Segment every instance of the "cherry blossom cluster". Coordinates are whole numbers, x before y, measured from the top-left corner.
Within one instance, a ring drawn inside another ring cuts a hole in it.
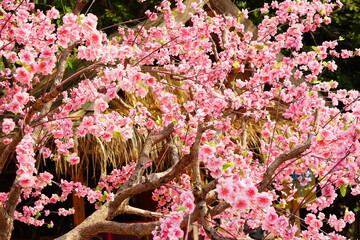
[[[6,63],[0,71],[0,104],[2,143],[10,147],[18,135],[21,139],[14,148],[17,164],[17,177],[22,193],[21,200],[35,198],[34,206],[26,206],[15,214],[15,219],[38,226],[46,223],[38,217],[51,214],[44,206],[66,200],[71,192],[80,197],[85,197],[99,208],[104,201],[113,200],[116,190],[129,179],[135,168],[134,162],[101,177],[96,189],[64,179],[60,180],[61,195],[44,196],[40,191],[52,185],[53,176],[47,172],[38,172],[35,159],[38,154],[47,160],[62,161],[74,166],[82,161],[75,148],[76,139],[91,135],[108,142],[117,137],[128,140],[133,138],[136,131],[146,138],[151,133],[157,133],[170,124],[175,124],[171,139],[175,139],[180,158],[196,156],[206,180],[217,182],[215,189],[218,202],[226,202],[230,207],[214,218],[227,220],[211,223],[214,227],[219,225],[228,236],[246,238],[245,224],[252,228],[259,227],[283,239],[298,239],[300,229],[292,221],[294,215],[274,207],[285,208],[288,201],[297,201],[309,211],[304,221],[308,228],[299,235],[305,239],[344,239],[337,234],[354,221],[354,214],[348,210],[342,219],[332,215],[327,218],[321,211],[335,202],[338,189],[350,188],[353,195],[360,194],[359,175],[360,155],[360,96],[358,91],[334,90],[337,86],[336,81],[323,82],[319,80],[323,71],[337,71],[336,58],[347,58],[359,55],[359,51],[339,49],[336,41],[324,42],[308,51],[304,51],[302,42],[305,34],[331,22],[330,13],[341,5],[339,1],[323,0],[289,0],[267,4],[260,11],[265,15],[256,32],[245,31],[245,25],[236,17],[217,14],[210,17],[199,2],[191,3],[190,24],[176,21],[175,15],[184,13],[186,5],[180,0],[174,5],[165,0],[153,11],[146,12],[150,22],[162,16],[165,22],[158,26],[119,27],[118,36],[111,38],[97,28],[97,17],[92,14],[78,15],[68,13],[60,17],[59,10],[51,9],[45,13],[34,9],[35,5],[27,1],[4,0],[0,4],[4,12],[0,21],[0,56]],[[192,191],[194,176],[180,172],[177,178],[154,191],[153,198],[159,205],[159,210],[169,215],[160,220],[160,227],[154,230],[154,239],[180,239],[185,234],[180,227],[186,214],[191,214],[197,206]],[[88,66],[73,71],[52,85],[54,75],[60,74],[62,59],[68,52],[70,59],[87,62]],[[313,177],[318,182],[309,190],[316,200],[309,201],[308,195],[296,200],[297,182],[303,187],[307,186]],[[247,145],[253,127],[256,132],[256,146]],[[335,230],[327,235],[321,231],[324,221]],[[124,111],[111,110],[111,101],[119,101]],[[267,177],[275,191],[260,187]],[[58,215],[72,214],[74,209],[59,208]],[[205,129],[201,134],[198,150],[192,149],[198,139],[199,129]],[[0,203],[6,203],[9,193],[0,193]],[[289,160],[284,154],[299,151],[305,149]],[[239,17],[246,18],[249,11],[242,10]],[[271,176],[267,176],[273,166],[279,163]],[[43,96],[38,91],[39,85],[47,95]],[[48,141],[52,142],[53,150],[45,146]],[[150,158],[147,166],[154,164]],[[86,115],[78,113],[87,110]]]
[[[46,222],[46,217],[53,213],[63,216],[74,214],[75,210],[72,208],[68,209],[60,208],[55,212],[50,212],[50,210],[46,209],[46,206],[50,204],[55,204],[67,200],[69,195],[73,193],[79,197],[85,197],[91,203],[97,203],[94,207],[99,208],[103,202],[109,201],[113,201],[114,197],[113,191],[117,189],[128,180],[135,167],[135,163],[133,162],[123,167],[121,170],[116,169],[112,171],[111,174],[102,176],[101,180],[95,189],[86,186],[79,182],[77,182],[62,180],[60,184],[56,184],[61,188],[62,194],[61,195],[53,194],[49,197],[41,193],[42,189],[52,185],[52,174],[45,172],[41,173],[36,178],[36,176],[23,173],[19,175],[19,181],[23,188],[23,199],[27,199],[31,197],[38,200],[34,201],[34,206],[25,205],[21,210],[15,212],[15,219],[25,223],[40,226],[47,224],[49,228],[53,226],[52,221]],[[0,193],[0,199],[1,203],[5,202],[8,194],[4,193]],[[42,216],[45,218],[39,218]]]
[[[171,199],[173,201],[167,204],[168,210],[168,216],[160,219],[160,227],[153,230],[154,239],[174,239],[172,240],[180,239],[184,236],[184,232],[180,225],[184,218],[185,214],[190,214],[194,211],[195,207],[194,201],[194,197],[191,190],[190,181],[190,176],[183,174],[180,178],[180,185],[175,184],[173,183],[164,188],[164,186],[153,193],[153,200],[158,201],[159,207],[163,207],[164,210],[164,205],[168,202],[164,202]],[[166,200],[166,196],[170,196],[170,198]]]

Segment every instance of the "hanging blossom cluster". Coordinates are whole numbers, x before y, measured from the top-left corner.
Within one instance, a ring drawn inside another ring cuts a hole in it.
[[[194,201],[194,197],[191,190],[190,177],[184,174],[180,176],[180,180],[179,185],[173,182],[154,191],[152,199],[158,202],[158,209],[160,212],[167,213],[168,216],[160,219],[160,228],[156,228],[153,232],[154,238],[159,240],[164,239],[179,239],[183,237],[184,233],[183,229],[181,228],[181,224],[185,216],[189,216],[194,211],[195,207]]]
[[[30,175],[29,170],[25,171],[23,167],[18,169],[19,183],[23,188],[23,196],[24,200],[31,198],[37,198],[33,206],[25,206],[19,211],[15,211],[15,219],[25,223],[34,225],[35,226],[41,226],[45,224],[49,227],[53,227],[53,221],[48,222],[44,219],[39,219],[40,216],[48,216],[52,213],[58,214],[60,216],[66,216],[76,213],[73,208],[68,209],[60,208],[56,211],[51,211],[47,209],[47,205],[65,201],[68,199],[69,194],[73,193],[78,197],[84,197],[91,203],[96,203],[95,208],[99,208],[105,201],[113,201],[114,197],[114,193],[122,184],[128,180],[134,169],[135,165],[134,162],[120,169],[115,169],[108,175],[102,177],[95,189],[86,186],[79,182],[63,180],[58,184],[53,181],[53,175],[47,172],[40,173],[38,176]],[[54,183],[59,186],[62,192],[61,195],[53,194],[49,197],[41,192],[44,188],[53,184]],[[5,203],[8,194],[4,193],[0,193],[0,202]],[[21,144],[19,148],[24,145]]]
[[[15,219],[35,225],[45,224],[38,214],[50,215],[45,205],[65,200],[72,191],[93,203],[113,200],[118,189],[129,180],[136,167],[134,162],[102,177],[96,190],[63,178],[58,186],[62,189],[62,194],[49,197],[40,192],[51,185],[53,177],[49,172],[37,172],[35,156],[39,154],[47,160],[64,161],[71,165],[78,165],[82,160],[75,150],[75,138],[91,135],[108,142],[117,137],[127,140],[134,138],[134,129],[146,137],[160,132],[169,125],[174,125],[171,139],[176,139],[180,158],[194,158],[185,170],[190,172],[193,165],[201,166],[204,184],[212,180],[216,183],[208,193],[216,198],[211,204],[227,204],[223,211],[214,216],[219,221],[207,220],[212,227],[224,230],[217,233],[225,237],[247,238],[244,225],[254,228],[260,227],[283,239],[345,239],[338,233],[354,220],[354,212],[346,211],[343,218],[332,215],[327,216],[321,211],[332,205],[337,197],[336,189],[350,188],[353,195],[360,195],[359,174],[360,103],[358,91],[332,90],[338,86],[335,81],[321,82],[319,78],[323,71],[336,71],[337,67],[334,58],[347,58],[357,56],[360,51],[338,50],[336,41],[323,42],[309,51],[303,51],[303,36],[332,21],[329,14],[342,3],[326,0],[273,2],[260,10],[265,16],[255,32],[249,32],[237,17],[217,15],[210,16],[203,10],[201,2],[191,3],[190,24],[175,21],[175,14],[183,13],[186,7],[182,1],[178,0],[174,9],[169,1],[164,0],[153,12],[147,11],[150,23],[162,15],[164,19],[163,25],[154,27],[119,28],[117,37],[109,39],[104,32],[97,29],[97,17],[91,14],[79,15],[68,13],[61,17],[59,11],[52,9],[46,12],[35,11],[32,2],[7,0],[0,3],[4,12],[0,21],[0,55],[7,64],[0,71],[0,114],[6,116],[1,119],[1,140],[5,148],[15,150],[17,165],[17,180],[21,188],[19,201],[33,197],[35,206],[27,206],[15,214]],[[160,210],[168,215],[159,221],[159,226],[153,233],[156,239],[178,239],[185,236],[180,224],[195,211],[200,200],[193,193],[193,174],[183,175],[180,169],[178,178],[154,191],[153,199],[159,202]],[[316,199],[308,203],[307,195],[297,201],[310,211],[303,220],[308,229],[302,232],[293,221],[292,215],[274,205],[285,207],[287,202],[294,200],[298,190],[293,180],[294,175],[301,176],[297,179],[305,186],[313,177],[319,182],[311,190]],[[48,80],[61,72],[63,58],[67,51],[73,53],[70,58],[90,63],[88,67],[76,71],[68,78],[60,77],[53,87]],[[123,103],[125,112],[110,110],[110,101],[120,99],[119,92],[137,102]],[[256,150],[247,145],[251,124],[256,124],[259,129]],[[79,118],[72,115],[90,105],[93,113]],[[335,230],[331,233],[325,233],[320,229],[326,223]],[[58,215],[72,214],[73,210],[59,208]],[[39,86],[46,86],[43,97],[35,92]],[[7,201],[9,193],[0,193],[1,204]],[[42,144],[51,140],[55,148],[51,149]],[[325,92],[333,106],[326,102],[321,92]],[[201,233],[210,235],[208,227],[203,227]],[[244,9],[240,15],[246,19],[248,12]],[[336,108],[341,104],[347,106],[342,110]],[[280,54],[284,50],[290,53],[285,56]],[[58,26],[54,24],[55,19],[61,22]],[[82,74],[93,70],[95,74]],[[275,13],[271,16],[266,15],[268,11]],[[52,106],[44,113],[45,106]],[[149,156],[148,166],[153,164]],[[50,105],[57,100],[62,103]],[[81,82],[73,81],[78,76]]]

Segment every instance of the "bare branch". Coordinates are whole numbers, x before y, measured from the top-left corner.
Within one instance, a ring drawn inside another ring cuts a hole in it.
[[[75,15],[79,15],[81,12],[81,11],[85,6],[87,2],[87,0],[77,0],[74,8],[73,12]]]
[[[165,214],[159,213],[151,211],[138,208],[127,205],[124,210],[123,213],[136,215],[151,218],[162,218],[168,216]]]
[[[81,228],[77,227],[77,231],[71,231],[67,233],[56,239],[57,240],[83,239],[90,239],[90,237],[102,232],[108,232],[113,234],[126,235],[134,235],[140,237],[151,234],[151,233],[156,227],[160,225],[158,221],[154,222],[144,223],[122,223],[111,221],[95,221],[89,222],[87,221],[88,224]]]
[[[198,203],[198,204],[200,208],[200,221],[205,231],[208,236],[209,237],[214,240],[233,240],[237,238],[231,238],[222,236],[216,231],[211,222],[211,216],[210,212],[209,212],[205,201],[203,200]]]
[[[144,144],[138,161],[134,171],[129,180],[125,185],[124,183],[124,188],[127,188],[131,186],[139,183],[144,172],[146,167],[147,162],[150,158],[150,153],[153,146],[168,137],[172,133],[174,129],[174,125],[173,124],[169,124],[168,126],[163,129],[163,130],[156,134],[150,134],[146,139]]]
[[[209,210],[209,212],[211,216],[215,216],[219,214],[225,210],[230,207],[230,204],[224,201],[219,201],[221,202],[214,207]]]
[[[204,195],[205,195],[209,192],[215,188],[218,182],[218,181],[219,180],[215,179],[211,181],[203,187],[203,191],[202,189]]]
[[[203,191],[201,191],[202,189],[202,182],[200,168],[200,162],[197,156],[193,159],[193,183],[194,181],[193,193],[195,197],[195,200],[198,201],[201,199],[203,199]],[[202,125],[199,124],[199,128],[202,128]]]

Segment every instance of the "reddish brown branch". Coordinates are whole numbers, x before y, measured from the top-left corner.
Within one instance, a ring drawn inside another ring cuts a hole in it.
[[[170,135],[174,130],[174,126],[173,124],[169,124],[168,126],[163,129],[163,130],[156,134],[150,134],[146,139],[144,144],[138,161],[134,171],[129,180],[124,186],[124,188],[127,188],[131,186],[139,183],[146,167],[147,162],[150,158],[150,153],[152,149],[152,147],[166,138],[170,136]]]
[[[84,8],[87,3],[87,0],[77,0],[74,8],[73,12],[75,15],[79,15],[80,14],[82,9]]]
[[[260,192],[265,190],[272,181],[273,179],[273,175],[280,165],[287,161],[288,160],[292,159],[297,158],[307,150],[310,148],[312,139],[317,134],[320,120],[320,109],[315,109],[315,113],[313,127],[313,132],[309,132],[306,142],[301,145],[297,147],[296,147],[288,152],[282,154],[277,157],[274,162],[271,163],[264,175],[263,179],[260,183],[258,187],[258,189]]]
[[[314,135],[313,133],[310,133],[308,138],[306,142],[300,146],[296,147],[290,151],[282,154],[277,157],[270,165],[266,171],[263,179],[260,183],[258,189],[260,192],[265,190],[270,183],[271,183],[273,175],[280,165],[287,161],[288,160],[299,157],[303,153],[310,148],[311,144],[311,140]]]

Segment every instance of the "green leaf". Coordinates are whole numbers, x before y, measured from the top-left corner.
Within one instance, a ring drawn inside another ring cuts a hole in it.
[[[222,166],[223,170],[225,170],[230,167],[236,164],[234,162],[230,162],[228,163],[223,164],[223,168]]]
[[[47,228],[51,229],[52,228],[51,224],[47,224]]]
[[[39,212],[37,212],[35,218],[33,219],[37,220],[41,215],[41,213]]]
[[[312,79],[311,83],[316,84],[321,83],[319,82],[322,82],[317,79]]]
[[[346,39],[344,37],[340,36],[339,36],[338,40],[340,41],[344,41]]]
[[[266,48],[269,46],[257,44],[256,43],[255,48],[259,50],[262,49]]]
[[[315,93],[317,92],[315,91],[311,91],[306,93],[310,96],[311,96]]]
[[[278,62],[275,66],[272,67],[272,69],[276,69],[283,66],[283,63],[282,62]]]
[[[241,66],[240,65],[239,61],[235,60],[237,61],[234,61],[233,66],[236,70],[237,69]]]
[[[108,192],[106,191],[104,191],[103,195],[100,200],[100,201],[104,201],[108,199],[107,198]]]
[[[177,209],[178,213],[180,211],[185,211],[187,208],[181,205],[179,205]]]
[[[311,47],[316,53],[320,53],[319,48],[316,46],[311,46]]]
[[[114,132],[113,132],[112,136],[115,137],[121,137],[121,132],[117,131],[116,131]]]
[[[340,188],[340,192],[342,197],[345,197],[347,192],[347,188],[348,184],[343,184]]]
[[[3,71],[5,69],[5,65],[1,60],[0,65],[0,71]]]
[[[229,83],[233,86],[237,84],[235,83],[237,82],[233,81]]]

